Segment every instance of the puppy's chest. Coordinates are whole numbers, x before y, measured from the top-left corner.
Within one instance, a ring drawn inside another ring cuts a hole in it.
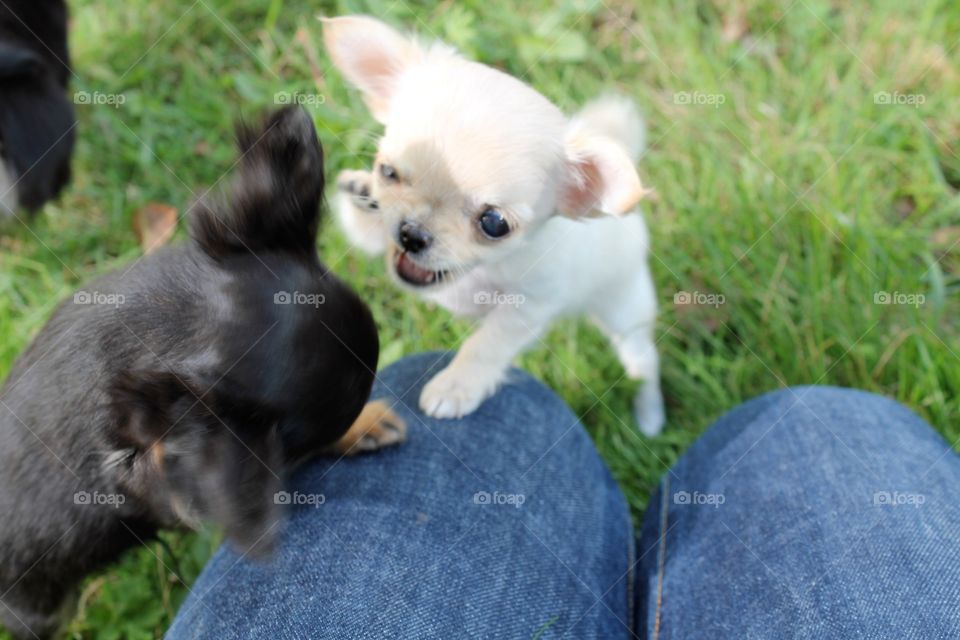
[[[494,275],[481,270],[476,270],[461,277],[459,281],[436,291],[425,292],[424,297],[429,300],[441,306],[457,316],[478,317],[485,315],[495,308],[497,300],[508,295],[515,295],[511,288],[505,287]]]

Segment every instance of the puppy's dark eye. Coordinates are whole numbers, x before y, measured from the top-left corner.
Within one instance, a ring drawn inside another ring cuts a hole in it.
[[[504,237],[510,232],[509,224],[500,211],[493,207],[488,207],[483,210],[478,219],[481,230],[488,238],[497,239]]]
[[[380,173],[386,180],[395,182],[399,180],[399,177],[395,168],[392,165],[382,164],[380,166]]]

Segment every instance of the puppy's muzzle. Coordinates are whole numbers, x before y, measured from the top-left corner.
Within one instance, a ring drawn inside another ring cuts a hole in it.
[[[417,223],[408,221],[403,221],[399,227],[399,240],[400,244],[405,251],[415,254],[426,250],[433,243],[433,236],[423,227]]]

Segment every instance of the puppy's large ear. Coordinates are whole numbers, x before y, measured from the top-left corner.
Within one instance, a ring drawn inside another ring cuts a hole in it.
[[[561,214],[573,218],[589,216],[597,212],[605,214],[620,215],[630,212],[646,193],[632,161],[623,145],[606,136],[580,131],[571,131],[565,142],[566,167],[557,207]]]
[[[121,476],[128,484],[125,488],[151,506],[152,512],[163,524],[197,526],[201,523],[212,523],[222,527],[228,539],[245,552],[262,553],[270,549],[278,532],[282,510],[275,497],[281,486],[282,448],[273,417],[262,407],[251,406],[246,393],[237,396],[219,384],[204,391],[195,383],[169,371],[139,370],[125,372],[114,379],[110,390],[116,423],[115,437],[121,450],[131,452],[131,470]]]
[[[415,41],[404,36],[383,22],[367,16],[358,15],[323,19],[325,46],[332,60],[348,81],[360,90],[371,113],[380,123],[385,123],[391,99],[400,76],[409,65],[421,56],[422,51]]]
[[[37,74],[42,68],[42,61],[39,55],[29,49],[6,42],[0,42],[0,80],[31,76]]]
[[[191,210],[190,229],[192,237],[214,258],[221,258],[234,253],[270,251],[287,251],[314,256],[320,205],[324,187],[323,153],[311,117],[302,107],[290,106],[272,113],[258,126],[238,125],[237,135],[240,157],[228,193],[221,200],[201,199]]]

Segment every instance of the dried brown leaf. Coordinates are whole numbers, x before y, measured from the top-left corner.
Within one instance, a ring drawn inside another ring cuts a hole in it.
[[[133,221],[133,227],[144,253],[148,254],[166,244],[171,238],[175,232],[178,218],[178,210],[173,206],[161,203],[148,203],[136,212]]]

